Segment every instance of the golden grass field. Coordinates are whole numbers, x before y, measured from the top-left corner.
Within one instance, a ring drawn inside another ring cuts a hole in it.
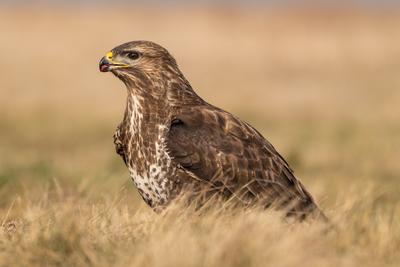
[[[0,266],[299,266],[399,266],[400,254],[400,11],[346,10],[328,11],[188,9],[69,9],[0,9],[0,224]],[[333,229],[314,221],[298,224],[284,223],[276,212],[259,210],[240,210],[220,206],[201,212],[175,205],[162,214],[153,213],[140,199],[121,160],[114,152],[112,137],[115,128],[121,119],[125,102],[125,87],[114,76],[98,72],[98,61],[108,50],[121,43],[136,39],[148,39],[159,43],[169,49],[198,93],[210,102],[234,113],[260,130],[286,158],[331,220]]]

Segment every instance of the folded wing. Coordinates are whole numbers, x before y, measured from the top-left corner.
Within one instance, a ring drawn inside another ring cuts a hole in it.
[[[225,195],[236,197],[242,201],[249,202],[259,201],[266,206],[275,205],[281,207],[288,207],[288,214],[304,214],[308,213],[316,208],[314,200],[301,183],[294,175],[288,164],[269,142],[254,128],[230,114],[212,106],[207,105],[188,109],[176,115],[171,125],[167,141],[167,145],[170,155],[179,166],[192,174],[198,179],[202,180],[223,191]]]

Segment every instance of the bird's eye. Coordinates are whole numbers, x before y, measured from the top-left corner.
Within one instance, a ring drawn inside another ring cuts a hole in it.
[[[133,60],[135,60],[139,58],[140,56],[140,54],[138,52],[134,51],[133,52],[129,52],[127,53],[127,57]]]

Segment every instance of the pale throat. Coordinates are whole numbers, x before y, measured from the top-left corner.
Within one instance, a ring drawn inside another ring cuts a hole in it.
[[[126,108],[124,116],[124,121],[131,134],[130,138],[142,144],[144,135],[150,142],[164,134],[165,128],[168,128],[170,119],[170,108],[165,97],[152,94],[151,91],[154,91],[154,88],[139,89],[130,87],[127,91],[127,97]],[[148,143],[143,145],[149,145]]]

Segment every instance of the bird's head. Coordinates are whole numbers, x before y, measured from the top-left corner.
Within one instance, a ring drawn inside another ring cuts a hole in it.
[[[118,46],[109,51],[100,61],[99,66],[100,72],[111,72],[120,78],[129,77],[133,78],[148,77],[152,74],[156,73],[174,71],[180,72],[179,71],[175,60],[166,49],[155,43],[148,41],[133,41]]]
[[[100,61],[99,66],[100,72],[111,72],[125,83],[131,92],[140,93],[158,98],[167,97],[168,100],[179,102],[185,99],[185,102],[190,103],[204,101],[194,93],[189,83],[179,69],[175,60],[167,50],[158,44],[148,41],[133,41],[118,46],[109,51]]]

